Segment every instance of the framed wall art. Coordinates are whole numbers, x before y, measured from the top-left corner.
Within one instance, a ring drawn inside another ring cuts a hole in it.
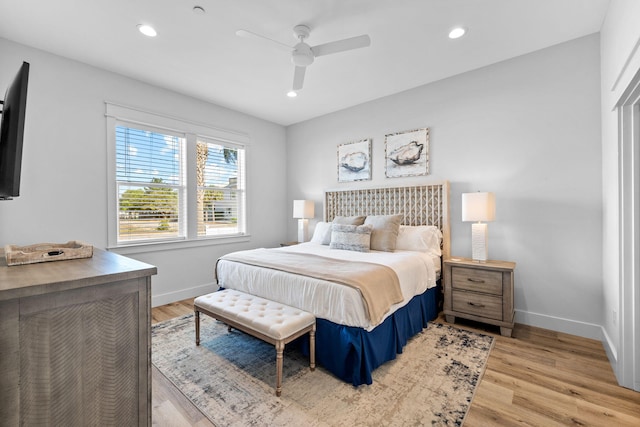
[[[338,145],[338,182],[347,182],[367,180],[371,180],[371,139],[364,139],[362,140]]]
[[[426,175],[430,174],[429,167],[429,128],[423,128],[414,130],[394,133],[385,135],[385,174],[387,178]]]

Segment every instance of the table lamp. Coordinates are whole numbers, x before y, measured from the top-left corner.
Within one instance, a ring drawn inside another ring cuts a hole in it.
[[[314,202],[310,200],[294,200],[293,209],[293,217],[298,219],[298,243],[306,242],[308,239],[308,219],[314,217]]]
[[[478,192],[474,193],[462,193],[462,221],[475,221],[472,225],[472,258],[474,261],[483,262],[487,260],[487,224],[481,221],[491,221],[495,220],[495,197],[494,193],[488,192]]]

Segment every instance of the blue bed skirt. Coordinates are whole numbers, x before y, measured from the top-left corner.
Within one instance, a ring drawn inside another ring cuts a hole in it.
[[[324,319],[317,319],[316,344],[316,362],[344,381],[351,383],[355,386],[372,383],[372,371],[387,361],[395,359],[397,354],[401,353],[409,338],[420,332],[432,320],[438,316],[441,297],[441,287],[439,285],[415,297],[405,306],[398,310],[390,316],[381,324],[369,332],[362,328],[339,325]],[[301,344],[304,352],[308,354],[308,339],[304,339]]]

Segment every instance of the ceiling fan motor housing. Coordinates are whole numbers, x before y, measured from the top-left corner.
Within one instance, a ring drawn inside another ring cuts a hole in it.
[[[314,55],[312,51],[310,46],[303,42],[299,42],[301,43],[296,44],[292,53],[292,61],[294,65],[304,67],[308,66],[314,62]]]

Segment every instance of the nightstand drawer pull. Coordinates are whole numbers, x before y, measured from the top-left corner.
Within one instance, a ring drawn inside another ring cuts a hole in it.
[[[486,306],[484,304],[480,304],[472,302],[467,302],[468,304],[469,305],[474,307],[483,308]]]
[[[485,283],[485,280],[480,279],[468,278],[466,279],[469,281],[475,283]]]

